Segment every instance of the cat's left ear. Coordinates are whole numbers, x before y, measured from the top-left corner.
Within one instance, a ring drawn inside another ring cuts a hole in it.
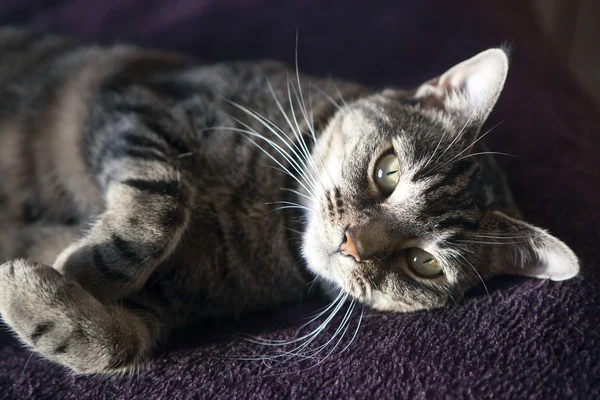
[[[489,211],[483,221],[483,229],[491,235],[482,235],[482,241],[493,242],[489,244],[492,252],[491,265],[492,273],[498,275],[520,275],[558,281],[569,279],[577,275],[579,271],[579,262],[572,250],[564,243],[544,230],[522,221],[509,217],[498,211]]]
[[[503,88],[508,71],[508,58],[506,52],[498,47],[482,52],[475,56],[454,66],[442,75],[423,84],[416,90],[413,100],[418,102],[423,109],[432,109],[443,110],[453,117],[458,126],[462,127],[468,122],[482,124],[487,118],[498,99]]]

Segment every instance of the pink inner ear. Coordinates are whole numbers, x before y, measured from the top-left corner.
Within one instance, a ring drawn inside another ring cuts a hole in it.
[[[496,102],[504,85],[508,69],[508,60],[505,53],[499,49],[492,49],[483,52],[474,57],[456,65],[445,73],[438,79],[434,79],[422,85],[416,92],[416,97],[420,99],[424,107],[432,107],[449,111],[452,115],[456,116],[458,125],[460,125],[472,117],[476,121],[484,121]]]

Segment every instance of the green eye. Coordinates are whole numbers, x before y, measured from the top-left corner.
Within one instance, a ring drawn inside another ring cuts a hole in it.
[[[379,159],[375,167],[375,175],[374,179],[378,187],[383,193],[388,195],[392,193],[396,187],[399,181],[400,172],[399,169],[399,162],[397,156],[393,154],[386,154]]]
[[[438,260],[433,255],[418,248],[410,248],[407,254],[407,260],[410,267],[417,275],[427,278],[433,278],[442,274],[442,269]]]

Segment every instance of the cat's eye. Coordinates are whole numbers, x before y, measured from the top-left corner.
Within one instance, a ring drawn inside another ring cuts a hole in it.
[[[419,248],[410,248],[407,254],[407,260],[410,267],[417,275],[426,278],[433,278],[442,274],[442,269],[438,260],[431,254]]]
[[[375,169],[375,174],[374,178],[375,182],[379,188],[384,194],[388,195],[392,193],[398,184],[399,180],[400,168],[398,159],[396,155],[392,153],[383,156],[378,160]]]

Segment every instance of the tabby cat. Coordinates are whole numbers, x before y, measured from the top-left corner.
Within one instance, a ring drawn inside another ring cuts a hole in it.
[[[67,38],[8,27],[0,32],[0,211],[3,227],[0,237],[0,315],[21,340],[44,357],[80,373],[118,373],[132,370],[177,328],[215,316],[230,315],[302,299],[314,277],[339,303],[352,299],[376,309],[402,312],[440,307],[459,300],[466,290],[496,274],[519,274],[561,281],[578,274],[578,259],[566,245],[543,230],[522,222],[500,170],[477,136],[499,96],[507,76],[508,59],[503,49],[489,49],[410,91],[391,89],[376,92],[357,84],[306,76],[275,62],[230,62],[207,64],[189,58],[122,45],[89,46]]]

